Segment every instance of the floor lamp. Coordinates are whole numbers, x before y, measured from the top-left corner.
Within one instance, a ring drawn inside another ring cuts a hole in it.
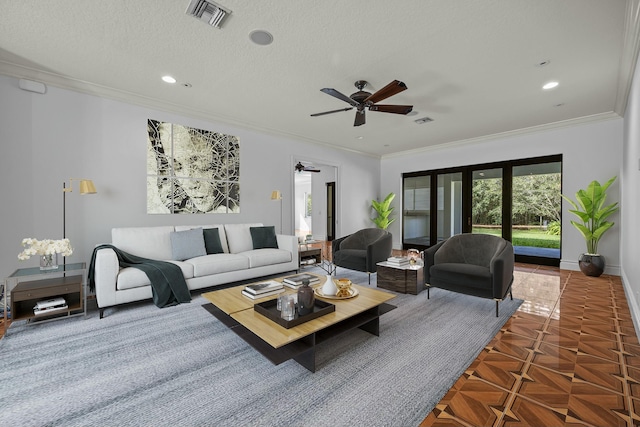
[[[66,188],[66,184],[67,183],[63,182],[63,239],[66,238],[66,194],[73,191],[73,181],[80,181],[79,190],[81,195],[92,194],[96,194],[96,189],[92,181],[87,179],[79,179],[73,178],[69,180],[70,186]],[[63,259],[63,264],[66,264],[66,256]]]
[[[279,201],[280,205],[280,233],[283,234],[282,227],[283,229],[282,208],[282,195],[280,191],[278,190],[273,190],[271,194],[271,200],[275,200]]]

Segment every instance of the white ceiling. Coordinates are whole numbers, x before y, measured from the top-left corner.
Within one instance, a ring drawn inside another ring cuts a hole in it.
[[[361,0],[279,0],[275,1],[221,0],[217,3],[233,12],[219,30],[185,14],[189,0],[0,0],[0,74],[32,79],[58,86],[165,110],[361,152],[377,156],[527,129],[610,117],[623,114],[637,50],[638,31],[630,11],[637,7],[637,0],[580,0],[407,0],[403,1]],[[418,115],[408,116],[368,111],[366,125],[353,127],[355,110],[311,118],[311,114],[350,106],[319,91],[326,86],[348,95],[356,91],[355,80],[368,80],[371,93],[395,79],[403,81],[409,89],[382,102],[386,104],[412,104]],[[258,28],[272,33],[275,41],[267,47],[251,43],[249,33]],[[542,85],[553,79],[561,84],[555,89],[543,92]],[[171,86],[160,80],[167,73],[179,81]],[[426,115],[435,121],[420,126],[413,121]]]

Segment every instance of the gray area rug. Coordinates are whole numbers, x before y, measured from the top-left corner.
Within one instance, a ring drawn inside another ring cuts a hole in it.
[[[103,320],[94,311],[85,319],[81,317],[36,325],[14,322],[0,343],[0,424],[19,426],[416,426],[421,422],[523,301],[507,300],[500,304],[500,318],[495,318],[495,302],[434,289],[428,301],[426,291],[417,296],[400,295],[391,302],[399,307],[381,317],[379,338],[357,330],[323,344],[317,358],[317,371],[313,374],[293,361],[274,366],[201,307],[207,301],[194,293],[192,303],[160,309],[147,302],[109,310]],[[360,283],[368,283],[366,274],[339,269],[338,274]],[[316,268],[305,271],[324,273]]]

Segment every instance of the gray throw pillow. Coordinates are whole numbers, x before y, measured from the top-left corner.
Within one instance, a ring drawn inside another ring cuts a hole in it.
[[[181,261],[192,258],[206,255],[206,251],[204,242],[203,231],[202,227],[189,230],[169,233],[172,247],[172,254],[173,260]]]
[[[218,228],[210,228],[206,229],[203,229],[204,241],[206,252],[207,254],[211,254],[224,253],[224,251],[221,242]]]
[[[250,227],[250,231],[252,239],[253,245],[253,249],[272,248],[278,248],[276,235],[274,226],[265,226],[261,227]]]

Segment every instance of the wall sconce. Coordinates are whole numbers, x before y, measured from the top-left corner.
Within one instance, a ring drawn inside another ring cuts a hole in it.
[[[66,238],[66,194],[73,191],[73,181],[79,181],[79,190],[81,195],[92,194],[96,194],[97,192],[92,180],[72,178],[68,181],[70,182],[70,186],[66,188],[66,184],[67,183],[63,182],[63,239]]]
[[[276,200],[280,202],[280,231],[281,235],[283,233],[282,228],[283,228],[282,221],[283,223],[282,212],[282,195],[280,191],[278,190],[273,190],[271,194],[271,199],[272,201],[276,201]]]

